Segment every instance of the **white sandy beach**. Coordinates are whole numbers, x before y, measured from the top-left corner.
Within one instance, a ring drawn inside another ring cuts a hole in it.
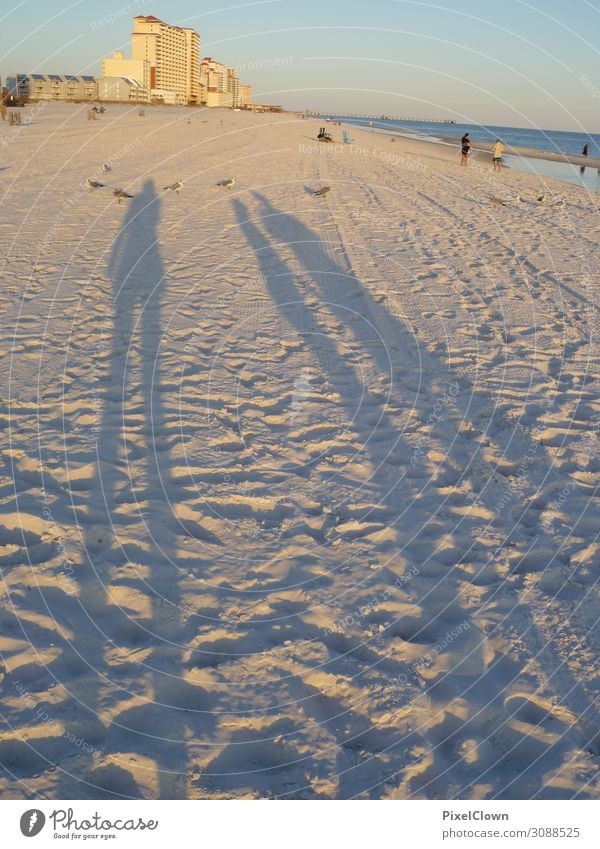
[[[598,489],[600,483],[599,194],[505,169],[494,176],[486,153],[463,169],[453,149],[351,129],[354,145],[318,145],[319,121],[216,110],[110,107],[98,121],[87,121],[85,106],[35,106],[32,124],[12,129],[0,123],[1,410],[0,567],[0,794],[2,798],[597,799],[600,795],[598,580],[600,565]],[[109,188],[86,190],[86,177],[125,189],[134,197],[118,205]],[[490,197],[515,198],[524,202],[493,207]],[[185,183],[180,195],[162,189],[178,179]],[[231,190],[215,185],[229,176],[237,180]]]

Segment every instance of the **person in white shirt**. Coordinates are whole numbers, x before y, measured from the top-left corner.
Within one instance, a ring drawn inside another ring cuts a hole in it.
[[[493,170],[499,172],[501,171],[501,160],[504,147],[500,140],[501,139],[497,139],[492,149],[492,154]]]

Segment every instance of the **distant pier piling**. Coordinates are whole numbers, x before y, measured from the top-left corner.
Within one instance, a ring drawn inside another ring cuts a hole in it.
[[[389,121],[394,122],[429,123],[438,124],[446,124],[451,125],[456,123],[455,119],[445,118],[431,118],[384,115],[380,114],[376,115],[354,114],[349,114],[342,116],[347,118],[374,121],[372,122],[385,122]],[[322,118],[334,113],[313,112],[309,111],[306,113],[309,117]]]

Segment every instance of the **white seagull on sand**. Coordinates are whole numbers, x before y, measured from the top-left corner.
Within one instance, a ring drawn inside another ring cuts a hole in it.
[[[131,194],[129,194],[120,188],[115,188],[113,191],[113,196],[118,199],[119,205],[123,199],[129,199],[133,197]]]
[[[178,195],[184,185],[183,181],[176,181],[176,182],[172,184],[165,187],[164,188],[165,192],[167,190],[175,191]]]
[[[105,162],[102,166],[102,171],[105,173],[109,173],[112,171],[112,167],[110,163],[109,162]]]
[[[235,179],[233,178],[228,178],[230,179],[225,179],[219,182],[218,185],[223,187],[227,187],[229,189],[235,185]]]
[[[105,187],[105,184],[100,183],[100,182],[87,178],[85,183],[85,187],[89,189],[91,193],[91,191],[97,188],[100,188]]]

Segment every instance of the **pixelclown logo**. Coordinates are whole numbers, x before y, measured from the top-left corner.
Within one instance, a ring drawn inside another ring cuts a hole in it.
[[[20,826],[22,834],[27,837],[33,837],[38,835],[44,827],[45,823],[45,815],[41,810],[33,809],[25,812],[21,817],[20,822]]]

